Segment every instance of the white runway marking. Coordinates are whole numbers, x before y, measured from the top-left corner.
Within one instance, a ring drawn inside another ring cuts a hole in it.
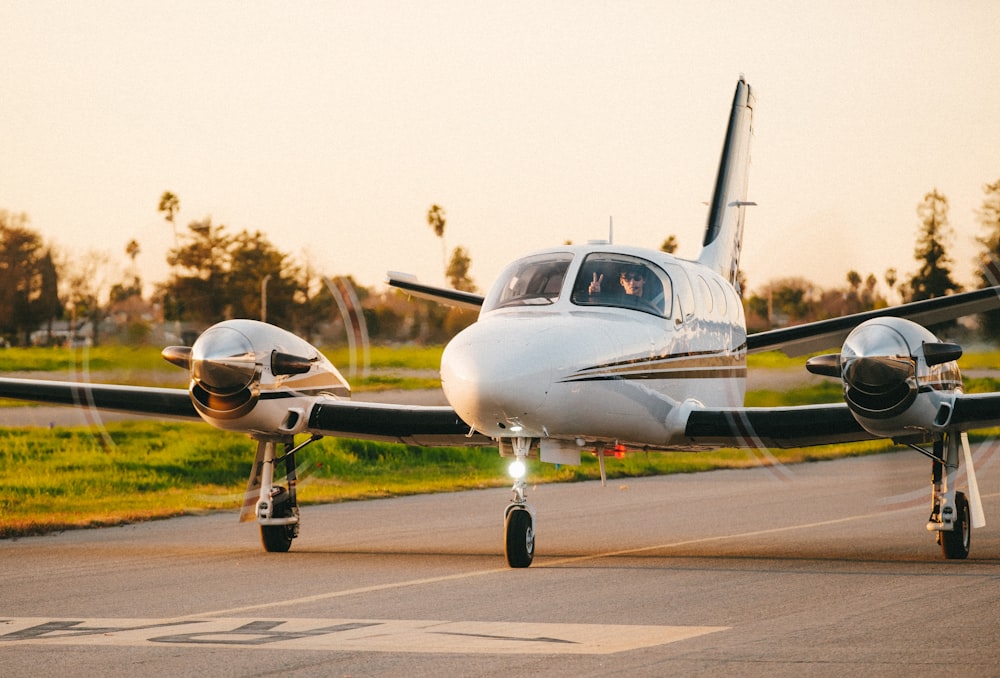
[[[0,620],[0,646],[19,643],[67,645],[164,647],[168,645],[334,651],[370,651],[432,653],[568,654],[607,654],[666,644],[728,629],[724,627],[612,625],[428,620],[274,619],[226,618],[176,620],[166,619],[76,619],[16,618]]]

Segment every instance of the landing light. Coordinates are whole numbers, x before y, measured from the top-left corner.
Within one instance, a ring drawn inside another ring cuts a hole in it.
[[[526,470],[525,463],[519,460],[515,460],[509,465],[508,470],[510,476],[515,479],[519,479],[524,477]]]

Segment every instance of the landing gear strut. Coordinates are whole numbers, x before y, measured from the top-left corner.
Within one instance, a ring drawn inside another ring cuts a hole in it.
[[[514,477],[513,498],[505,510],[505,555],[508,565],[513,568],[524,568],[530,566],[533,559],[535,543],[534,521],[535,511],[526,501],[526,492],[527,484],[524,478],[526,471],[525,461],[530,450],[531,438],[513,438],[511,442],[516,460],[511,464],[510,473]]]
[[[266,552],[287,552],[299,532],[299,512],[296,499],[296,485],[297,479],[295,454],[304,447],[323,436],[313,436],[294,448],[292,438],[258,438],[257,453],[246,492],[240,519],[242,522],[256,518],[260,527],[261,542]],[[286,486],[274,485],[274,472],[276,463],[284,461]],[[276,456],[279,443],[285,451],[281,456]]]
[[[946,434],[934,441],[933,461],[932,470],[932,511],[926,528],[936,533],[936,539],[946,559],[965,559],[970,552],[972,520],[969,500],[965,494],[956,490],[956,478],[959,465],[959,445],[962,434],[956,432]],[[975,478],[970,455],[967,455],[969,483],[974,499],[978,500],[978,490],[975,486]]]

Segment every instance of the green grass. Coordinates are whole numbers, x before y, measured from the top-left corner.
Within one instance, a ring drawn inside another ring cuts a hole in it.
[[[369,352],[369,366],[373,369],[395,369],[438,370],[440,366],[440,360],[443,350],[443,346],[423,346],[406,344],[399,346],[371,346]],[[347,347],[323,348],[323,353],[341,370],[345,372],[350,363],[350,353]]]
[[[815,385],[796,387],[781,391],[773,390],[756,390],[747,392],[744,402],[747,407],[771,407],[843,402],[843,388],[839,381],[831,379]]]
[[[246,436],[218,431],[197,423],[120,422],[98,431],[86,428],[24,429],[0,428],[0,537],[13,537],[71,528],[118,524],[213,510],[239,510],[255,447]],[[299,456],[299,498],[303,504],[320,503],[510,485],[506,463],[493,448],[430,448],[329,438],[307,447]],[[773,458],[748,450],[720,450],[708,453],[630,453],[623,459],[607,457],[606,468],[610,479],[756,466],[882,452],[889,444],[879,442],[772,452]],[[556,467],[531,461],[531,483],[599,479],[597,458],[585,453],[581,465]]]
[[[100,346],[92,348],[32,347],[14,347],[0,349],[0,372],[25,371],[71,371],[86,368],[92,371],[112,369],[165,371],[178,369],[166,363],[160,355],[160,349],[146,346],[140,347]]]
[[[959,361],[959,366],[962,370],[985,369],[1000,369],[1000,350],[991,350],[989,351],[980,351],[965,353]]]

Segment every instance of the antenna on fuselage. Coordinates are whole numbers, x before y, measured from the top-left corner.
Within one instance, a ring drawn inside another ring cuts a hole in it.
[[[608,243],[612,245],[614,241],[613,236],[613,216],[609,216],[609,230]]]

